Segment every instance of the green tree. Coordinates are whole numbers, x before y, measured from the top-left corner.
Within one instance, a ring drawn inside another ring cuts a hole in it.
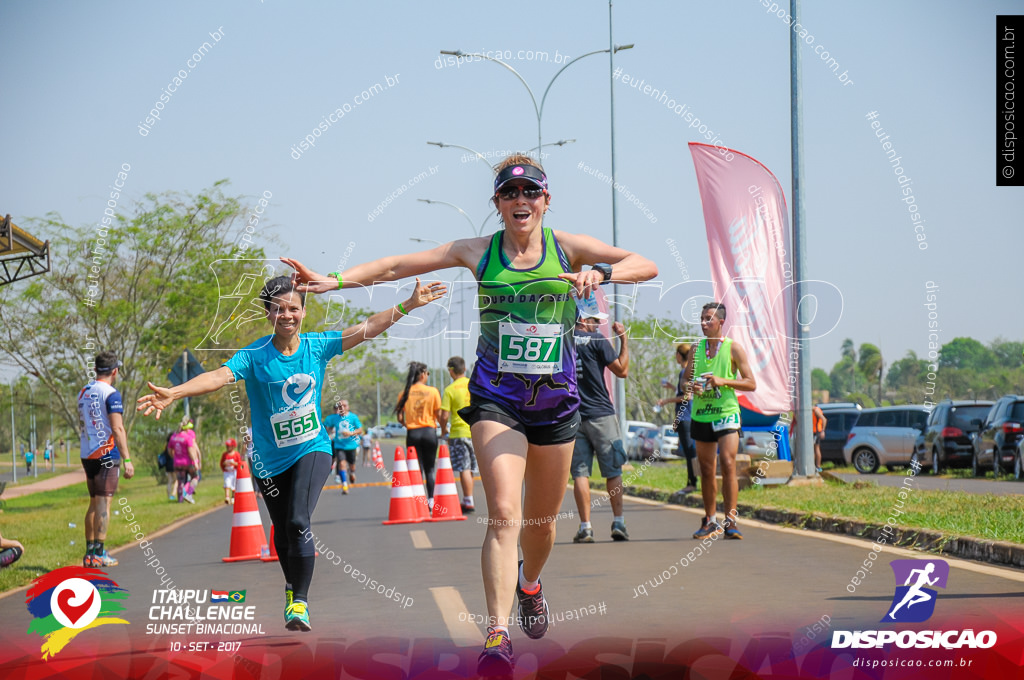
[[[241,219],[246,211],[241,198],[224,196],[225,180],[195,195],[178,193],[150,194],[103,224],[69,226],[55,213],[36,221],[36,232],[50,235],[53,262],[50,274],[0,290],[0,352],[36,379],[50,394],[64,425],[77,431],[76,391],[92,377],[92,359],[101,348],[116,351],[123,363],[117,386],[124,398],[126,428],[131,435],[137,423],[143,426],[131,439],[156,458],[171,420],[137,419],[131,405],[146,388],[146,380],[166,385],[166,372],[184,347],[195,347],[218,326],[219,303],[224,301],[217,283],[241,281],[254,264],[232,258],[263,258],[263,250],[239,239],[244,234]],[[223,347],[239,348],[248,344],[249,327],[236,325],[222,330]],[[194,400],[198,418],[205,415],[203,404],[219,405],[220,421],[229,422],[230,405],[225,394]],[[218,365],[229,355],[224,351],[210,351],[200,357],[210,367]]]
[[[811,378],[812,390],[819,391],[826,391],[831,392],[832,385],[832,381],[828,373],[820,368],[814,368],[812,371]]]
[[[1018,369],[1022,367],[1022,353],[1024,353],[1024,342],[1012,341],[1008,341],[1002,338],[996,338],[991,344],[991,350],[995,357],[996,362],[999,367],[1011,369]]]
[[[862,343],[859,349],[858,367],[862,375],[872,382],[876,382],[878,387],[878,392],[877,402],[881,404],[882,396],[882,385],[883,369],[884,363],[880,349],[875,345],[868,343]]]
[[[660,413],[654,413],[653,408],[657,401],[668,394],[661,386],[662,379],[668,379],[674,384],[678,374],[678,366],[674,360],[675,344],[696,338],[697,329],[687,324],[649,316],[630,320],[625,324],[629,335],[630,364],[628,377],[625,382],[626,406],[627,418],[664,424],[671,423],[674,417],[674,410],[668,407]]]
[[[995,366],[997,362],[997,355],[978,341],[971,338],[960,337],[942,346],[940,351],[939,368],[954,368],[977,372],[985,371]]]

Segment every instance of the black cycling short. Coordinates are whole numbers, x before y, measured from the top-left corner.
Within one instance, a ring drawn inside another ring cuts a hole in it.
[[[529,443],[535,445],[554,445],[575,442],[581,420],[578,409],[564,422],[545,425],[526,425],[517,420],[515,416],[498,404],[479,398],[471,393],[471,404],[458,411],[459,416],[471,426],[477,422],[486,421],[497,422],[523,434]]]
[[[359,449],[339,449],[338,451],[344,458],[349,465],[354,465],[356,460],[356,455]]]
[[[111,497],[117,491],[120,469],[120,461],[108,456],[102,459],[85,459],[81,460],[87,479],[87,487],[90,497]]]
[[[731,434],[739,434],[739,428],[722,429],[716,432],[713,428],[711,422],[703,422],[692,420],[691,422],[690,435],[695,441],[707,443],[717,442],[721,438]]]

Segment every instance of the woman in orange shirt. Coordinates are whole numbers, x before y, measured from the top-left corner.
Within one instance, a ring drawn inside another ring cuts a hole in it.
[[[434,486],[434,469],[438,442],[436,431],[441,403],[440,393],[436,388],[426,385],[429,374],[426,364],[418,362],[410,362],[405,388],[399,398],[395,411],[397,418],[407,429],[406,447],[414,447],[427,487],[428,503],[432,510]]]

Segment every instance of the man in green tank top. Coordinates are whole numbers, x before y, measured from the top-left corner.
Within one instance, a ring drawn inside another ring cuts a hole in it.
[[[735,463],[739,443],[740,409],[735,390],[752,391],[757,387],[743,347],[721,334],[727,311],[721,303],[713,302],[702,306],[701,327],[706,338],[693,345],[685,381],[693,394],[691,435],[696,444],[705,514],[700,529],[693,534],[694,538],[716,537],[724,532],[727,538],[742,539],[742,535],[736,526],[738,486]],[[726,517],[723,528],[716,520],[716,450],[720,457],[723,501]]]

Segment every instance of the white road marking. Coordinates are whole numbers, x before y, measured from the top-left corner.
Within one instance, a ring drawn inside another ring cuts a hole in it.
[[[411,530],[410,534],[413,544],[416,549],[432,549],[432,544],[425,530]]]
[[[430,589],[436,604],[441,613],[450,638],[455,644],[474,645],[481,645],[485,639],[482,633],[475,623],[466,620],[468,610],[458,590],[453,587],[435,587]]]

